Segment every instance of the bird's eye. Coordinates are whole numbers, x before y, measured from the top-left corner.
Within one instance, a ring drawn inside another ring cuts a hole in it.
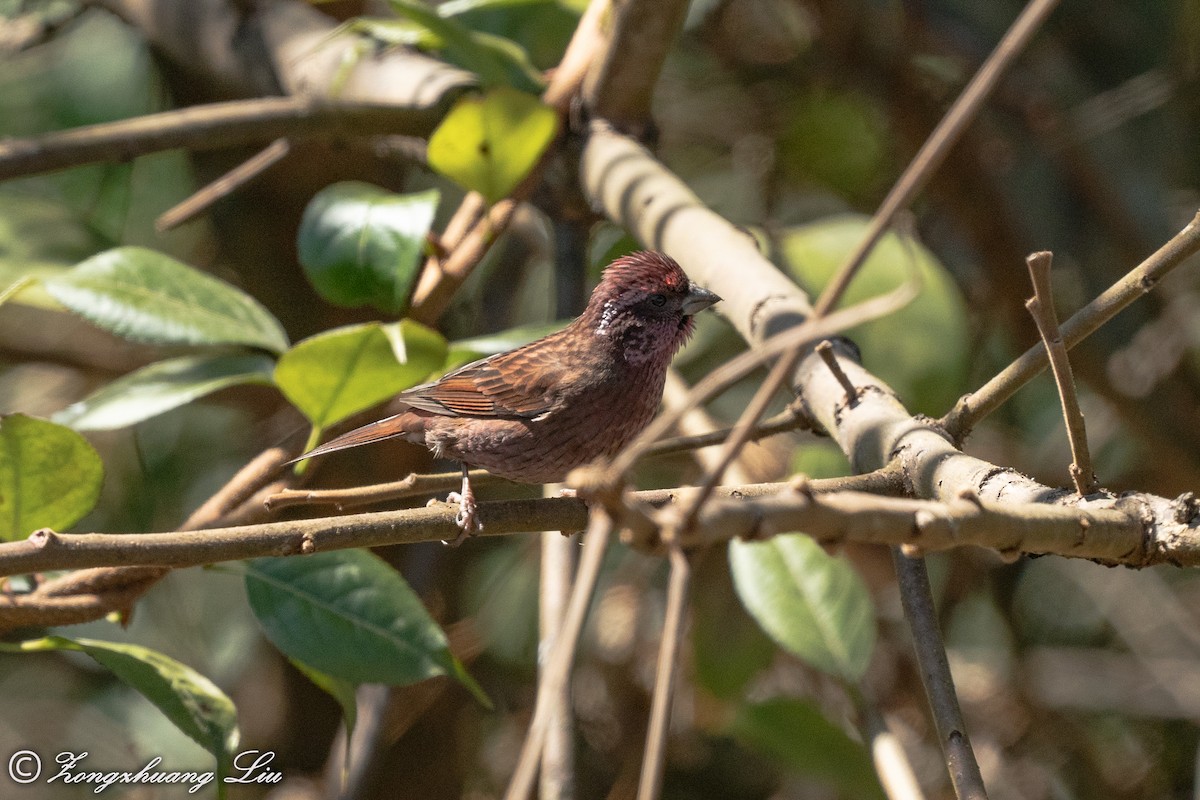
[[[662,307],[666,304],[667,300],[665,296],[661,294],[652,294],[649,299],[651,304],[656,307]]]

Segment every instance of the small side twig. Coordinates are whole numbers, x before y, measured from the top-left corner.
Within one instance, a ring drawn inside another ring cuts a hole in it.
[[[846,401],[847,405],[853,406],[857,399],[857,390],[838,362],[834,353],[832,344],[829,340],[825,340],[816,346],[815,350],[837,380],[846,391]]]
[[[428,494],[433,494],[455,490],[462,484],[461,470],[452,472],[428,474],[412,473],[400,480],[386,483],[342,489],[285,489],[266,498],[265,505],[268,510],[275,511],[298,505],[332,505],[338,510]],[[473,470],[468,474],[473,485],[479,485],[502,480],[483,470]]]
[[[170,230],[198,216],[216,202],[253,180],[288,155],[291,149],[291,142],[282,137],[275,140],[265,148],[220,177],[195,192],[187,198],[159,216],[155,224],[156,230],[163,232]]]
[[[1185,227],[1160,248],[1063,323],[1061,332],[1065,347],[1069,350],[1088,337],[1136,300],[1146,294],[1171,271],[1200,251],[1200,212]],[[956,442],[961,442],[977,423],[994,411],[1047,366],[1048,356],[1044,347],[1036,344],[976,391],[963,397],[939,422]]]
[[[1085,496],[1096,491],[1098,487],[1088,447],[1084,417],[1080,408],[1066,347],[1063,341],[1053,303],[1051,277],[1052,253],[1042,250],[1028,256],[1027,261],[1035,294],[1025,304],[1035,322],[1046,349],[1060,398],[1073,460],[1069,470],[1078,494]]]
[[[922,680],[929,700],[937,732],[957,798],[961,800],[986,800],[987,794],[970,742],[955,690],[937,618],[924,558],[909,558],[897,548],[892,549],[904,612],[910,626]]]

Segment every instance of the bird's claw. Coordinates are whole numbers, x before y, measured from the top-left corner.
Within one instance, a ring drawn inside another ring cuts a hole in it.
[[[455,518],[456,525],[460,528],[460,532],[454,540],[443,540],[443,544],[453,547],[457,547],[470,536],[483,530],[483,524],[478,513],[478,508],[472,492],[461,493],[453,492],[446,497],[446,502],[459,504],[459,509]]]

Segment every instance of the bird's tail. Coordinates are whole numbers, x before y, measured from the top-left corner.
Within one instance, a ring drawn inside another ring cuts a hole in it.
[[[419,433],[420,418],[408,411],[362,426],[337,437],[314,449],[288,462],[288,464],[323,455],[359,446]]]

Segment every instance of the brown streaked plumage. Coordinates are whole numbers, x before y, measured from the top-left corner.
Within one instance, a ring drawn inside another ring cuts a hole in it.
[[[463,463],[464,481],[458,520],[465,533],[479,527],[466,473],[467,466],[483,468],[498,476],[522,482],[539,483],[562,481],[570,470],[601,457],[612,457],[648,425],[660,405],[667,366],[693,330],[693,315],[721,299],[691,282],[676,262],[659,252],[639,252],[616,260],[605,271],[583,314],[563,329],[524,346],[463,366],[438,380],[401,393],[397,398],[407,410],[344,434],[302,456],[306,458],[397,437],[425,445],[438,457],[452,458]]]

